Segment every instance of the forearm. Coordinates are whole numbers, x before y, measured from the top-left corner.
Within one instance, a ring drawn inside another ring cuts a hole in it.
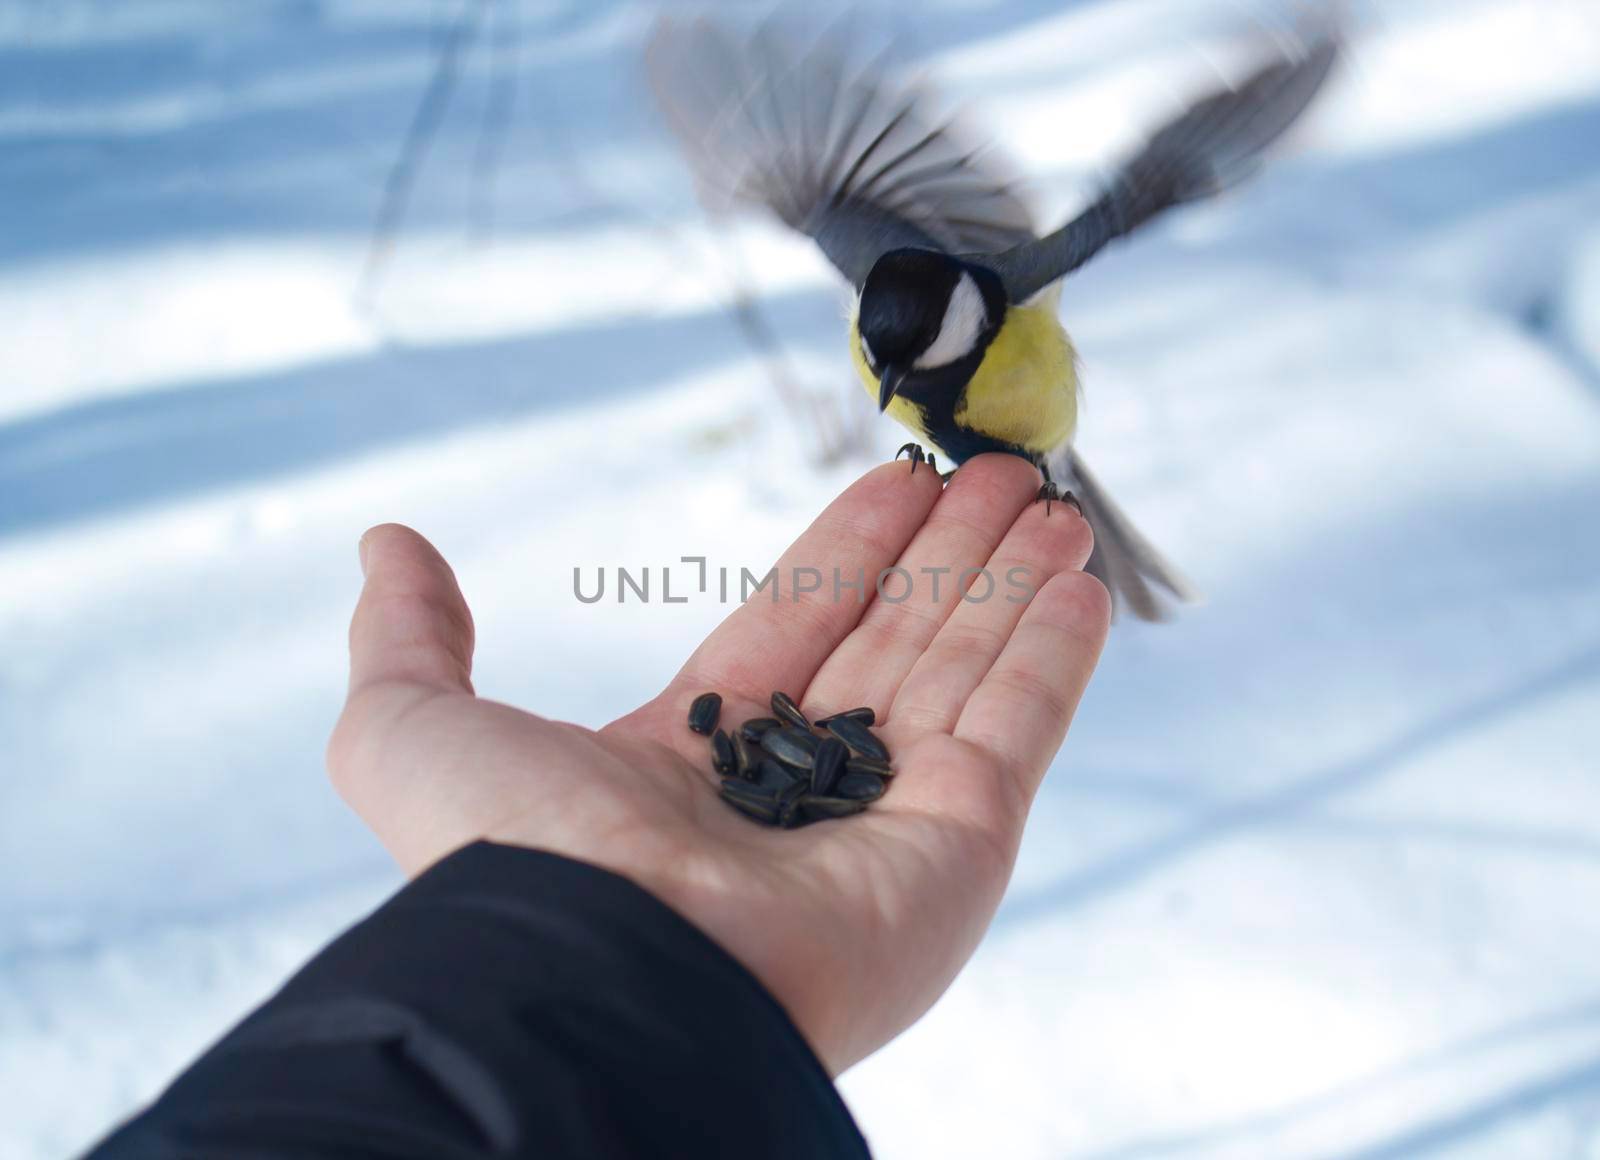
[[[238,1155],[257,1157],[540,1156],[865,1156],[866,1148],[825,1072],[781,1008],[744,968],[670,908],[619,876],[542,852],[478,843],[447,858],[325,949],[280,991],[188,1069],[157,1102],[98,1146],[91,1160]]]

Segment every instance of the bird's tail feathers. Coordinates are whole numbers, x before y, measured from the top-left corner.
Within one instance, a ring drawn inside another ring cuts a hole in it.
[[[1162,621],[1169,618],[1169,608],[1155,589],[1160,589],[1180,602],[1191,603],[1200,599],[1197,590],[1155,549],[1114,502],[1076,453],[1069,448],[1051,468],[1058,486],[1071,489],[1094,533],[1094,548],[1085,570],[1099,578],[1112,595],[1114,609],[1128,608],[1142,621]]]

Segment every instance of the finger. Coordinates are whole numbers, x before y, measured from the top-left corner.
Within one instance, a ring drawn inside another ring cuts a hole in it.
[[[807,703],[829,712],[867,704],[886,715],[899,687],[961,600],[956,584],[966,570],[983,566],[1017,517],[1036,495],[1041,476],[1033,465],[1015,455],[993,454],[974,458],[956,472],[922,528],[895,563],[900,572],[885,579],[883,594],[874,598],[856,628],[824,664],[807,693]]]
[[[1030,505],[1022,513],[924,653],[917,660],[895,698],[889,715],[901,730],[952,732],[967,702],[997,660],[1020,623],[1033,596],[1059,573],[1084,567],[1094,543],[1089,525],[1070,504]]]
[[[1096,578],[1080,571],[1066,571],[1052,578],[1033,599],[997,660],[969,699],[957,722],[954,736],[989,751],[1018,786],[1026,803],[1032,796],[1061,743],[1069,723],[1100,654],[1109,626],[1112,603],[1106,589]]]
[[[898,559],[938,499],[941,490],[937,474],[925,468],[913,474],[904,462],[885,464],[865,474],[832,503],[783,555],[773,572],[775,588],[752,593],[747,602],[725,619],[689,660],[665,696],[674,712],[680,700],[684,711],[697,692],[715,690],[763,703],[775,688],[799,698],[822,663],[859,620],[878,573]],[[815,583],[815,591],[801,591]]]
[[[376,685],[403,684],[440,692],[472,692],[471,663],[474,641],[473,620],[450,567],[428,541],[410,528],[387,523],[370,529],[361,540],[361,555],[366,578],[350,627],[350,699]]]

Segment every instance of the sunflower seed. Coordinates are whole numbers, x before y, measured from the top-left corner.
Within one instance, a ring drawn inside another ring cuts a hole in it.
[[[793,828],[861,812],[886,791],[886,780],[893,774],[888,748],[870,728],[877,720],[873,709],[865,706],[837,713],[812,725],[793,700],[780,690],[771,694],[772,717],[751,718],[730,733],[716,727],[722,704],[720,696],[712,692],[697,698],[690,712],[690,727],[711,737],[714,766],[725,775],[719,795],[732,807],[763,824]],[[820,737],[812,728],[828,731]]]
[[[806,821],[818,821],[843,817],[862,812],[868,807],[866,801],[827,796],[808,796],[797,800],[797,812],[803,815]]]
[[[775,795],[786,789],[798,779],[804,776],[801,772],[791,768],[770,757],[764,757],[756,766],[750,776],[751,782],[761,790]]]
[[[813,794],[826,795],[832,790],[848,757],[848,750],[844,743],[833,737],[829,737],[822,740],[816,751],[810,777],[810,789]]]
[[[711,737],[713,756],[713,767],[718,773],[728,774],[736,771],[736,760],[732,742],[726,732],[719,727]]]
[[[709,736],[716,727],[720,714],[722,699],[720,695],[714,692],[708,692],[697,697],[691,705],[688,716],[689,729],[697,733]]]
[[[809,721],[790,697],[780,691],[775,691],[771,696],[770,702],[774,715],[786,721],[793,726],[802,730],[809,730],[811,726]]]
[[[768,825],[775,825],[779,819],[780,808],[777,802],[771,799],[750,797],[724,788],[720,794],[722,800],[741,813],[755,820]]]
[[[807,819],[800,809],[800,804],[804,799],[805,782],[801,781],[794,783],[777,796],[773,804],[775,813],[774,824],[787,829],[806,824]]]
[[[877,800],[885,792],[886,784],[883,778],[870,773],[847,773],[837,781],[832,791],[840,798],[868,802]]]
[[[770,803],[763,804],[750,802],[725,794],[721,797],[729,806],[744,815],[762,824],[771,826],[778,824],[778,814],[775,806]]]
[[[753,801],[775,801],[777,796],[776,792],[756,784],[731,777],[723,777],[720,782],[721,793]]]
[[[829,720],[827,730],[859,754],[887,762],[889,758],[889,752],[880,739],[870,731],[868,727],[850,717],[837,717]]]
[[[871,774],[884,778],[890,778],[894,772],[889,762],[874,758],[857,755],[851,755],[845,763],[845,773]]]
[[[748,741],[752,743],[759,743],[761,736],[770,729],[781,727],[784,723],[776,718],[768,717],[762,717],[749,719],[740,727],[739,733]]]
[[[808,779],[802,776],[794,779],[785,787],[778,792],[777,799],[780,803],[789,803],[805,795],[808,785]]]
[[[815,753],[820,743],[813,734],[792,728],[770,730],[762,736],[760,744],[763,749],[782,762],[800,769],[809,770],[812,766]]]
[[[832,715],[814,723],[819,728],[826,728],[829,721],[839,718],[847,718],[852,719],[866,726],[875,724],[876,719],[874,710],[870,707],[860,707]]]
[[[747,780],[753,777],[755,768],[759,760],[752,751],[750,744],[740,732],[735,732],[730,737],[734,760],[734,774]]]

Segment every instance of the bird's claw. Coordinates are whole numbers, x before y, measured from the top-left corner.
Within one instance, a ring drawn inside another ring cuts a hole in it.
[[[1035,498],[1035,502],[1044,501],[1046,505],[1046,516],[1050,515],[1050,506],[1053,500],[1069,504],[1077,511],[1080,517],[1084,516],[1082,504],[1071,491],[1061,491],[1055,483],[1047,480],[1040,488]]]
[[[911,464],[911,473],[914,474],[919,464],[926,463],[931,470],[938,474],[942,484],[947,484],[956,472],[955,468],[945,472],[939,472],[935,453],[925,452],[919,443],[911,442],[902,446],[894,457],[897,462],[903,455],[909,457]]]

